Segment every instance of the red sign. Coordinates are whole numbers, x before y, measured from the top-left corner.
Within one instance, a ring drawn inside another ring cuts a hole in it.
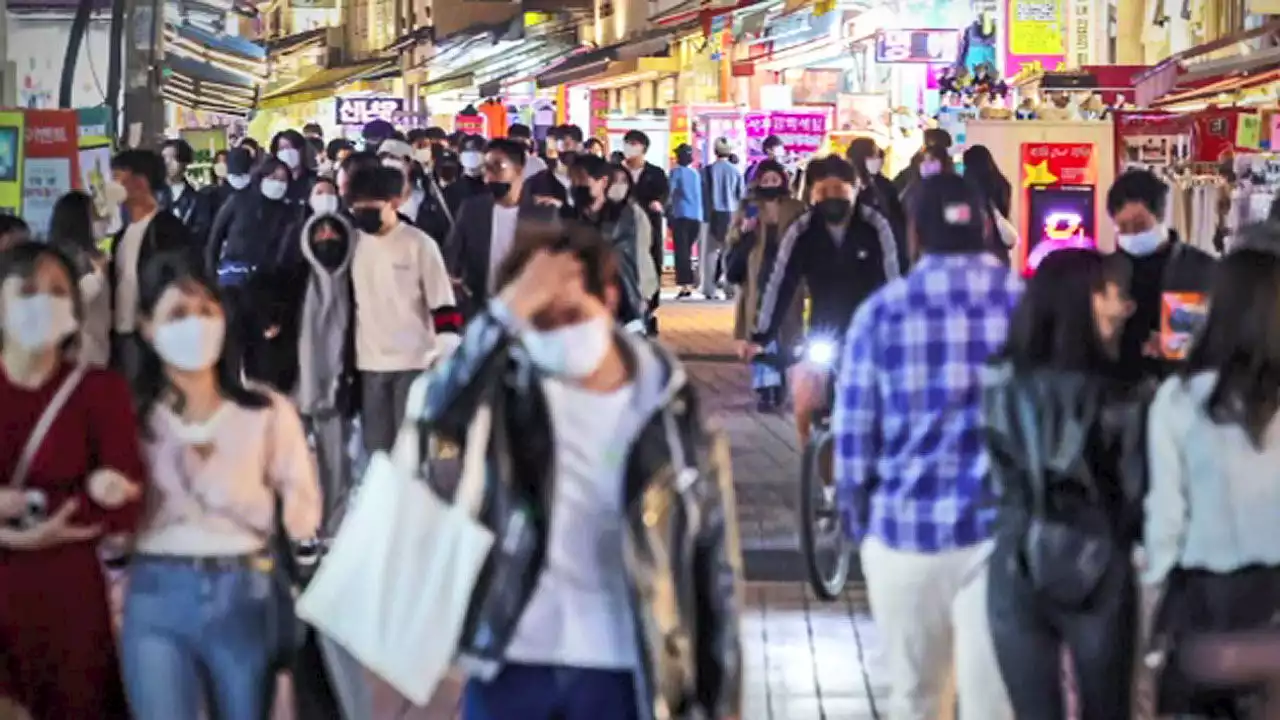
[[[590,110],[589,123],[589,135],[597,138],[607,145],[608,141],[608,134],[607,129],[609,110],[609,90],[591,90],[589,97],[589,106]]]
[[[1023,143],[1022,148],[1022,159],[1024,187],[1063,185],[1095,185],[1097,178],[1095,159],[1095,146],[1091,143]]]
[[[41,235],[48,230],[54,204],[63,194],[80,185],[78,138],[78,116],[75,110],[25,110],[24,152],[22,181],[23,216],[36,235]]]
[[[469,114],[459,114],[455,116],[454,125],[455,132],[464,133],[464,134],[486,136],[486,131],[487,119],[484,115],[478,114],[473,115]]]

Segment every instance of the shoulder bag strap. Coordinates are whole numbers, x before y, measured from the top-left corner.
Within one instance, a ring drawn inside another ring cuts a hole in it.
[[[77,365],[66,377],[44,410],[27,440],[10,480],[10,488],[21,490],[25,485],[31,465],[44,440],[56,419],[87,372],[86,365]]]

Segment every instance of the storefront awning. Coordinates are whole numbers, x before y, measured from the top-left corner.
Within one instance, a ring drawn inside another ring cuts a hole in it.
[[[637,60],[651,60],[664,61],[670,58],[663,57],[669,50],[670,44],[684,33],[699,26],[695,20],[674,26],[658,28],[628,41],[576,54],[560,64],[537,75],[536,82],[538,88],[548,88],[566,84],[576,83],[605,74],[616,74],[609,64]]]
[[[318,27],[313,29],[267,41],[266,49],[269,54],[275,55],[292,52],[311,47],[325,44],[328,36],[329,27]]]
[[[1215,102],[1221,105],[1230,105],[1236,100],[1235,95],[1280,82],[1280,68],[1227,78],[1185,91],[1168,94],[1153,104],[1154,108],[1177,110],[1177,106],[1189,103],[1206,103]]]
[[[425,83],[420,90],[421,95],[432,95],[464,89],[475,86],[486,85],[514,76],[524,76],[536,70],[550,65],[574,52],[575,48],[559,40],[537,39],[522,42],[519,46],[497,51],[456,71]]]
[[[263,46],[245,39],[211,32],[195,26],[169,23],[165,27],[165,56],[170,57],[181,57],[196,63],[208,64],[211,68],[239,77],[244,84],[256,85],[265,82],[268,75],[266,50]]]
[[[217,68],[207,63],[189,59],[179,55],[166,55],[162,78],[162,93],[165,99],[184,107],[233,115],[247,115],[253,108],[258,95],[256,85],[244,83],[241,77]]]
[[[361,80],[374,79],[387,76],[398,68],[398,61],[394,59],[379,59],[333,68],[323,69],[290,85],[276,90],[264,97],[258,104],[258,109],[272,109],[303,102],[308,102],[332,97],[335,90],[344,85]]]
[[[1259,27],[1212,41],[1176,54],[1135,78],[1135,103],[1141,107],[1153,106],[1172,93],[1184,93],[1235,77],[1242,77],[1280,66],[1280,46],[1256,50],[1250,48],[1250,44],[1280,37],[1280,20],[1274,20]],[[1225,57],[1209,58],[1233,47],[1240,48],[1241,52]]]
[[[645,57],[625,60],[605,60],[570,71],[545,73],[537,78],[538,87],[546,87],[564,84],[582,84],[594,89],[603,89],[627,85],[678,73],[680,68],[678,59],[670,57]]]

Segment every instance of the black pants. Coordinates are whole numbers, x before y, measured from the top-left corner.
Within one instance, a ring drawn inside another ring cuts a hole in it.
[[[1012,541],[998,540],[989,564],[988,610],[991,631],[998,662],[1016,717],[1043,720],[1065,719],[1062,666],[1062,647],[1069,649],[1077,688],[1080,720],[1129,720],[1137,623],[1137,594],[1134,573],[1127,551],[1116,550],[1116,560],[1084,609],[1059,608],[1033,590],[1024,573]]]
[[[697,281],[694,275],[692,261],[692,251],[698,241],[702,223],[695,219],[683,218],[674,218],[672,227],[674,246],[676,281],[677,285],[684,286],[690,286],[695,285]]]

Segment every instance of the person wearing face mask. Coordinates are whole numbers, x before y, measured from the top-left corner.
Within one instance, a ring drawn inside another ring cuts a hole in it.
[[[210,216],[210,234],[220,211],[233,196],[245,190],[251,184],[252,158],[248,151],[242,148],[234,148],[226,152],[222,170],[223,176],[217,183],[201,188],[200,193],[204,196]]]
[[[130,719],[120,674],[106,580],[97,551],[97,541],[106,534],[132,533],[144,512],[142,496],[148,477],[140,446],[129,385],[117,372],[79,366],[71,359],[81,318],[81,302],[73,262],[49,245],[23,242],[0,253],[0,420],[6,429],[0,438],[0,592],[0,642],[4,658],[0,678],[0,696],[25,711],[14,717]]]
[[[528,151],[523,178],[527,180],[547,169],[547,163],[537,155],[532,131],[528,126],[521,123],[513,123],[508,129],[507,138],[521,142],[526,144]]]
[[[261,159],[263,154],[261,146],[254,138],[245,136],[241,139],[237,147],[245,150],[249,153],[251,161],[251,166],[255,166]]]
[[[911,161],[892,181],[900,196],[911,185],[920,179],[920,162],[929,150],[939,150],[944,155],[949,156],[953,141],[948,131],[937,128],[924,129],[922,147],[913,155]],[[910,122],[915,123],[914,118]]]
[[[381,167],[383,164],[381,159],[375,153],[367,151],[360,151],[349,154],[340,167],[336,175],[336,182],[340,199],[345,199],[349,190],[350,178],[357,172],[362,169]]]
[[[123,195],[122,214],[128,221],[112,238],[108,274],[113,317],[111,359],[113,366],[132,382],[139,370],[140,346],[137,334],[138,279],[141,269],[157,254],[168,252],[187,253],[199,258],[201,247],[192,240],[185,225],[171,213],[161,212],[157,199],[164,186],[164,162],[158,154],[143,150],[126,150],[114,156],[111,165],[113,179],[107,193]]]
[[[955,168],[948,149],[937,146],[927,146],[913,161],[915,169],[915,178],[900,195],[901,202],[907,217],[913,217],[915,212],[914,203],[919,199],[921,182],[925,179],[943,174],[955,174]]]
[[[183,139],[167,139],[164,144],[161,153],[165,163],[166,190],[161,196],[161,205],[162,209],[173,214],[186,226],[193,241],[203,243],[207,238],[213,218],[204,197],[191,185],[186,176],[187,169],[194,160],[194,149]]]
[[[206,260],[216,271],[220,287],[236,287],[245,284],[258,269],[269,269],[281,255],[282,247],[288,229],[303,218],[302,210],[289,204],[290,173],[288,167],[272,158],[267,158],[257,169],[252,191],[234,196],[223,209],[215,221],[206,249]]]
[[[614,249],[592,227],[526,224],[499,272],[496,295],[466,328],[466,338],[454,355],[415,384],[412,423],[450,441],[462,439],[485,401],[499,404],[484,444],[497,449],[485,460],[489,477],[480,521],[519,553],[495,553],[482,573],[458,650],[460,655],[497,671],[467,684],[461,707],[466,720],[550,720],[554,718],[643,718],[673,707],[692,717],[725,720],[743,718],[737,632],[739,597],[723,492],[729,481],[726,440],[706,427],[699,416],[696,392],[675,357],[656,343],[622,331],[613,320],[619,295]],[[686,651],[672,654],[660,638],[633,629],[652,626],[660,615],[668,634],[681,636]],[[655,503],[671,510],[658,533],[640,514]],[[672,607],[653,603],[659,587],[685,600]],[[676,683],[653,683],[659,677],[687,679]],[[680,477],[679,489],[662,478]],[[625,561],[624,556],[643,558],[638,565]]]
[[[359,169],[351,179],[347,199],[358,234],[353,252],[352,271],[356,314],[356,357],[360,378],[363,441],[366,451],[390,450],[404,412],[411,383],[434,359],[446,355],[456,343],[461,320],[450,276],[437,243],[416,227],[402,222],[395,208],[404,191],[404,174],[389,167]]]
[[[481,136],[465,136],[459,140],[458,161],[462,171],[461,176],[445,190],[446,201],[451,208],[458,208],[453,211],[456,220],[459,216],[461,205],[469,198],[486,195],[487,190],[484,171],[486,143]]]
[[[454,186],[459,184],[463,172],[458,154],[445,146],[433,145],[432,150],[434,158],[431,174],[432,178],[439,188],[451,218],[455,219],[462,202],[466,198],[461,195]]]
[[[135,388],[151,483],[147,517],[137,533],[130,565],[120,641],[123,675],[135,720],[160,720],[207,715],[213,720],[268,717],[288,638],[274,626],[291,599],[272,553],[273,544],[312,544],[321,520],[321,498],[310,449],[296,410],[285,396],[264,387],[244,384],[227,312],[210,277],[181,257],[161,256],[146,267],[141,286],[141,330],[147,341],[144,372]]]
[[[107,277],[108,257],[98,248],[98,240],[106,235],[94,227],[102,224],[95,220],[93,199],[85,192],[71,191],[62,196],[54,205],[47,242],[71,259],[77,273],[77,283],[83,306],[79,354],[80,362],[97,367],[107,367],[110,359],[111,303]]]
[[[653,242],[650,249],[651,257],[660,274],[664,266],[665,240],[664,210],[670,194],[670,187],[667,174],[662,168],[647,161],[646,156],[651,142],[643,131],[631,130],[624,135],[624,157],[623,164],[631,175],[633,182],[632,198],[646,213],[652,230]],[[656,316],[650,317],[649,335],[656,335],[658,331]],[[649,299],[651,312],[659,306],[660,292],[655,294]]]
[[[416,226],[438,243],[446,240],[452,225],[452,215],[442,193],[434,181],[413,158],[414,149],[406,142],[393,139],[384,142],[378,151],[384,165],[401,171],[405,177],[405,196],[400,201],[398,210],[402,220]]]
[[[900,267],[904,272],[910,265],[910,249],[907,235],[906,214],[898,194],[891,181],[882,174],[885,152],[872,138],[858,137],[851,142],[846,154],[858,177],[859,185],[867,190],[868,201],[873,202],[885,217],[889,220],[898,244],[898,256]]]
[[[652,264],[647,252],[638,252],[637,239],[641,222],[647,223],[638,207],[625,201],[612,201],[609,194],[612,173],[609,166],[604,160],[592,155],[583,155],[578,157],[571,172],[573,184],[571,190],[574,200],[572,207],[563,209],[565,216],[596,228],[615,250],[620,292],[617,318],[620,324],[634,332],[644,333],[648,298],[640,290],[642,272],[641,263]]]
[[[1144,397],[1115,378],[1115,365],[1119,336],[1131,307],[1123,289],[1128,285],[1128,263],[1116,255],[1103,256],[1093,249],[1065,249],[1053,251],[1040,263],[1011,319],[1007,343],[983,371],[983,432],[992,469],[985,479],[998,502],[994,548],[988,566],[989,623],[999,666],[1017,718],[1063,717],[1062,648],[1069,648],[1077,691],[1077,718],[1129,717],[1138,622],[1136,573],[1132,557],[1142,529],[1146,458]],[[1085,548],[1096,551],[1093,566],[1075,564]],[[1067,545],[1054,542],[1045,530],[1069,533]]]
[[[1005,343],[1011,315],[1023,292],[1021,277],[987,252],[987,228],[980,201],[959,176],[945,174],[923,180],[922,195],[910,225],[924,254],[904,279],[886,284],[863,300],[833,338],[844,347],[838,358],[832,410],[834,497],[826,499],[854,547],[861,545],[860,558],[878,631],[884,636],[894,717],[928,719],[950,716],[957,699],[949,693],[952,679],[965,718],[1014,720],[992,645],[988,608],[988,574],[996,511],[991,499],[982,410],[983,368]],[[815,327],[822,287],[811,282]],[[1017,713],[1018,718],[1062,717],[1048,707],[1044,713]],[[1107,707],[1111,712],[1091,717],[1128,717],[1128,708]],[[883,257],[892,258],[890,244],[884,243]],[[822,180],[816,189],[831,191]]]
[[[735,298],[734,337],[738,344],[739,355],[745,359],[748,342],[757,323],[761,295],[774,265],[780,242],[790,225],[806,212],[805,204],[790,195],[786,168],[774,160],[765,160],[758,165],[751,189],[730,223],[725,262],[726,280],[739,288]],[[785,369],[785,361],[774,367],[752,364],[752,387],[757,392],[760,411],[773,412],[781,407],[785,398],[781,372]],[[803,298],[797,292],[781,321],[777,339],[763,349],[779,359],[787,356],[778,349],[794,347],[803,332]]]
[[[772,160],[786,167],[786,148],[781,138],[776,135],[770,135],[763,140],[761,147],[764,157],[748,168],[745,178],[748,183],[753,182],[760,163],[766,160]],[[791,183],[791,177],[790,170],[788,170],[788,187]]]
[[[555,149],[555,155],[546,163],[547,167],[541,172],[527,176],[525,187],[539,203],[554,207],[560,207],[574,203],[570,191],[571,182],[570,174],[573,163],[580,152],[583,135],[581,129],[573,125],[561,125],[548,132],[548,141]]]
[[[1128,291],[1135,304],[1135,309],[1121,338],[1120,365],[1125,379],[1135,382],[1163,379],[1175,369],[1185,349],[1164,347],[1160,337],[1162,304],[1176,293],[1188,293],[1207,299],[1215,260],[1205,252],[1184,242],[1165,223],[1168,186],[1154,174],[1145,170],[1129,170],[1116,179],[1107,194],[1107,210],[1116,228],[1118,249],[1132,264],[1131,283]]]
[[[691,296],[697,283],[692,264],[692,254],[702,232],[704,207],[703,198],[703,183],[698,173],[692,166],[694,159],[693,148],[686,143],[675,148],[676,166],[670,174],[671,219],[675,256],[676,282],[678,289],[678,298],[682,299]]]
[[[594,156],[604,159],[606,155],[604,143],[597,137],[590,137],[583,144],[583,151]]]
[[[297,130],[284,130],[273,137],[270,146],[270,155],[287,167],[290,173],[286,202],[297,207],[305,209],[315,177],[314,163],[315,158],[306,139]]]
[[[656,293],[660,291],[661,279],[657,268],[652,261],[649,251],[653,241],[652,236],[653,232],[646,213],[632,198],[633,190],[633,182],[631,175],[621,163],[609,163],[610,182],[606,194],[609,203],[618,206],[626,206],[633,209],[636,222],[636,256],[639,269],[639,288],[642,296],[646,301],[646,332],[648,327],[648,319],[654,309],[648,306],[648,300]]]
[[[812,209],[787,227],[782,237],[762,295],[756,325],[746,354],[752,358],[777,339],[802,281],[810,294],[809,337],[821,339],[843,338],[851,318],[863,301],[880,287],[902,276],[898,263],[897,244],[888,220],[861,196],[856,187],[856,175],[850,163],[835,155],[811,161],[806,171]],[[800,446],[807,444],[812,412],[825,401],[830,369],[802,362],[792,367],[790,375]]]
[[[525,145],[507,138],[491,141],[485,155],[484,176],[487,183],[487,192],[463,202],[445,247],[445,258],[450,275],[458,281],[463,297],[463,307],[469,315],[482,308],[492,289],[498,267],[513,244],[518,224],[531,220],[552,221],[558,216],[559,209],[538,203],[525,186],[523,178],[523,163],[526,157]]]

